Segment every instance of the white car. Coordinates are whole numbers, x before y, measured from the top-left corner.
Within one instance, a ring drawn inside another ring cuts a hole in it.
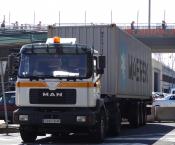
[[[159,107],[157,106],[162,107],[175,107],[175,94],[171,94],[169,95],[168,95],[163,98],[159,98],[154,100],[153,105],[154,106],[155,106]]]

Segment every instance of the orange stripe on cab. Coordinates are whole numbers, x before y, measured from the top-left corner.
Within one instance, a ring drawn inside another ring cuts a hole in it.
[[[61,88],[65,87],[63,88],[68,87],[72,87],[77,88],[78,87],[82,88],[87,87],[85,88],[91,87],[95,87],[95,84],[91,82],[62,82],[60,83],[56,86]]]
[[[17,82],[16,85],[16,87],[48,87],[48,85],[44,82]]]

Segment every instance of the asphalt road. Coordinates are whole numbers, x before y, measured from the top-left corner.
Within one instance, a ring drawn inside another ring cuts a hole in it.
[[[175,123],[150,123],[146,125],[146,126],[135,129],[131,129],[127,124],[123,125],[122,130],[120,136],[116,137],[107,137],[102,145],[153,145],[175,145]],[[87,135],[72,135],[68,137],[64,138],[54,138],[49,135],[48,135],[44,137],[38,137],[36,142],[34,143],[23,143],[18,132],[14,133],[9,133],[8,135],[3,133],[0,134],[0,145],[95,145]]]

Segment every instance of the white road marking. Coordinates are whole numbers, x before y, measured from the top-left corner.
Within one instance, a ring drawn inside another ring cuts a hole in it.
[[[162,137],[158,140],[169,142],[171,142],[175,143],[175,129],[170,132],[166,134]]]

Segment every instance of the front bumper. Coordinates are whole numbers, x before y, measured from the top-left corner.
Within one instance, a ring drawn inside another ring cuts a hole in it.
[[[68,110],[63,108],[54,110],[50,110],[38,108],[20,108],[14,112],[14,122],[24,126],[30,126],[37,127],[41,132],[41,130],[47,133],[57,132],[59,129],[59,132],[65,131],[65,130],[69,132],[72,131],[76,132],[76,131],[80,132],[80,130],[87,130],[87,129],[92,127],[96,124],[97,112],[95,109],[83,108],[69,108]],[[26,121],[20,121],[19,119],[19,115],[28,115],[28,120]],[[60,123],[47,123],[43,121],[47,119],[52,120],[60,120]],[[77,116],[84,116],[86,117],[86,121],[82,122],[77,121]]]

